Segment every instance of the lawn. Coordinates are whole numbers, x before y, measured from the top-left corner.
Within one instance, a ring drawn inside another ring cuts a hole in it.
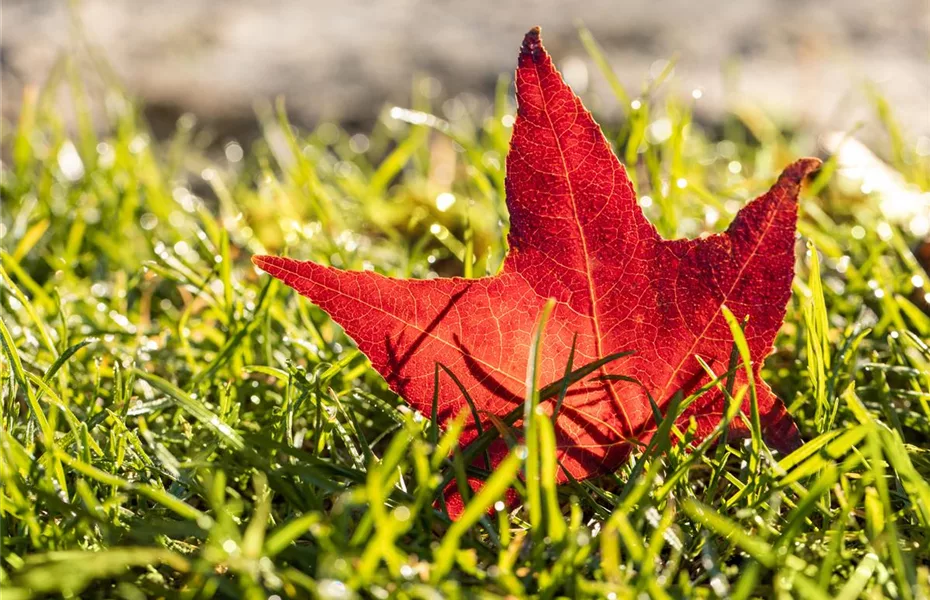
[[[624,89],[608,71],[620,117],[604,129],[631,174],[646,214],[666,238],[723,230],[744,202],[767,190],[783,166],[800,156],[821,155],[826,162],[801,195],[797,274],[786,320],[762,375],[789,407],[807,444],[789,456],[772,453],[760,441],[700,443],[667,418],[663,436],[609,476],[555,486],[552,440],[540,433],[533,456],[518,448],[492,474],[476,469],[457,449],[455,432],[406,407],[324,312],[251,266],[252,254],[279,253],[349,269],[369,269],[404,278],[495,274],[505,255],[504,165],[514,110],[509,76],[486,107],[465,99],[437,100],[428,85],[415,84],[409,108],[390,107],[363,133],[326,122],[309,131],[291,126],[283,102],[256,108],[262,135],[251,144],[223,140],[184,115],[170,139],[154,140],[138,105],[101,69],[108,90],[104,100],[86,92],[80,75],[64,60],[42,89],[27,91],[19,123],[3,123],[2,272],[0,467],[0,580],[4,600],[37,596],[230,598],[651,597],[926,598],[930,593],[930,258],[917,254],[930,217],[908,206],[930,190],[930,160],[877,92],[871,147],[828,153],[811,132],[782,128],[756,109],[740,106],[718,123],[693,121],[694,96],[661,93],[669,72],[635,90]],[[489,480],[455,522],[437,500],[445,485],[469,474]],[[519,472],[534,458],[542,475],[525,483]],[[78,109],[72,120],[55,108],[62,94]],[[522,498],[513,508],[499,501],[510,487]],[[585,38],[596,61],[607,68],[594,43]],[[509,428],[503,419],[485,442]]]

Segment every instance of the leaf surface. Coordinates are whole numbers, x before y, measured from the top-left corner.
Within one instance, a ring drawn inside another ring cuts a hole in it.
[[[721,307],[746,321],[745,332],[756,377],[782,323],[792,287],[798,189],[805,176],[819,166],[818,159],[803,159],[789,166],[769,191],[742,208],[726,232],[695,240],[663,240],[639,208],[631,182],[595,121],[557,72],[535,29],[525,36],[516,73],[517,114],[507,163],[506,192],[510,216],[509,253],[499,274],[478,279],[401,280],[369,272],[352,272],[281,257],[255,256],[255,264],[319,305],[352,337],[393,390],[423,414],[431,414],[436,362],[453,372],[477,407],[484,430],[523,401],[528,360],[535,322],[548,297],[557,300],[545,332],[539,382],[541,387],[563,378],[574,339],[576,368],[617,352],[631,352],[571,386],[558,414],[556,436],[561,468],[578,480],[617,468],[637,442],[647,442],[657,426],[647,391],[663,412],[676,392],[687,394],[709,381],[695,356],[699,356],[718,373],[726,372],[733,340]],[[798,431],[780,399],[759,379],[758,399],[764,435],[771,446],[789,451],[800,443]],[[466,446],[479,432],[459,386],[441,369],[437,420],[442,424],[464,410],[470,417],[461,441]],[[721,392],[708,392],[690,406],[682,420],[695,419],[700,439],[719,423],[725,403]],[[490,447],[492,463],[501,460],[507,451],[502,441]],[[745,425],[734,421],[730,435],[746,435]],[[746,383],[744,369],[737,369],[736,386]],[[550,413],[555,400],[542,404]]]

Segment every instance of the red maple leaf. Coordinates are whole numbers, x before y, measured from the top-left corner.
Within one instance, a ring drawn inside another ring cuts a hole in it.
[[[647,391],[663,411],[678,390],[688,393],[709,381],[695,356],[725,372],[732,346],[732,336],[721,309],[725,305],[741,320],[748,317],[745,332],[756,376],[784,318],[793,276],[797,197],[801,180],[819,165],[818,159],[803,159],[789,166],[770,190],[743,208],[725,233],[694,240],[663,240],[638,207],[632,184],[594,120],[557,72],[535,29],[525,36],[516,73],[517,112],[507,164],[506,191],[510,216],[509,253],[499,274],[479,279],[400,280],[369,272],[352,272],[282,257],[254,256],[253,262],[323,308],[355,341],[395,392],[424,414],[431,414],[437,362],[455,374],[482,415],[505,416],[524,400],[528,359],[536,320],[549,297],[556,302],[545,332],[539,384],[545,385],[563,378],[573,343],[575,347],[574,365],[582,366],[617,352],[632,353],[605,365],[569,390],[557,419],[556,432],[560,466],[577,480],[614,469],[630,454],[633,440],[646,441],[657,428]],[[787,450],[799,445],[799,433],[783,404],[760,379],[757,395],[764,435],[772,446]],[[719,391],[707,392],[691,405],[681,420],[695,419],[699,439],[720,423],[725,399]],[[469,409],[459,387],[445,373],[440,376],[437,420],[441,424]],[[478,435],[471,415],[460,443],[466,445]],[[502,459],[507,447],[500,440],[489,449],[492,463]],[[745,426],[738,418],[731,425],[731,434],[746,435]],[[746,383],[742,368],[735,382]],[[494,426],[482,416],[484,430]]]

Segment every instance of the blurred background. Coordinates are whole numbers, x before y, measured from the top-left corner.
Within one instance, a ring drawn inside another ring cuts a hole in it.
[[[930,3],[926,0],[748,0],[744,2],[675,0],[594,1],[569,3],[546,0],[525,3],[394,0],[301,1],[151,0],[2,0],[2,112],[8,122],[16,119],[25,86],[42,83],[63,53],[88,63],[99,50],[131,93],[143,101],[157,136],[172,131],[178,116],[190,112],[221,135],[248,137],[256,132],[255,101],[285,96],[291,120],[306,127],[327,119],[366,128],[386,104],[407,104],[414,80],[439,101],[467,92],[477,102],[492,95],[500,74],[511,74],[522,34],[534,25],[542,25],[545,43],[571,84],[601,116],[618,115],[614,96],[582,46],[576,26],[582,22],[594,35],[623,83],[635,91],[674,61],[676,74],[666,92],[688,95],[697,89],[696,118],[712,123],[741,102],[758,107],[787,127],[817,131],[844,130],[875,115],[868,85],[876,86],[912,132],[925,137],[930,131],[930,68],[928,42]]]

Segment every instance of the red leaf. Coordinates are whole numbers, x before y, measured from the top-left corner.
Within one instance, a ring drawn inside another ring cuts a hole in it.
[[[695,356],[699,355],[720,373],[726,370],[733,341],[720,307],[725,305],[739,318],[749,317],[745,331],[756,374],[771,349],[791,293],[798,191],[802,179],[819,165],[818,159],[803,159],[789,166],[768,193],[745,206],[725,233],[695,240],[663,240],[642,214],[626,171],[612,152],[596,122],[558,74],[535,29],[525,36],[516,73],[518,108],[507,164],[506,193],[510,216],[509,253],[499,275],[478,279],[400,280],[369,272],[350,272],[282,257],[256,256],[253,262],[320,306],[353,338],[391,388],[422,413],[430,415],[436,362],[448,367],[466,388],[480,412],[503,416],[523,401],[528,360],[535,321],[548,297],[557,301],[545,333],[540,385],[562,379],[574,336],[576,368],[616,352],[634,351],[571,387],[558,417],[557,438],[560,465],[577,479],[612,470],[629,455],[632,440],[648,441],[656,422],[644,388],[630,381],[604,379],[604,375],[621,375],[638,379],[664,411],[676,391],[690,392],[708,381]],[[783,404],[760,379],[758,397],[764,433],[771,445],[788,451],[800,443],[798,431]],[[696,420],[699,437],[706,436],[719,422],[724,402],[720,393],[706,393],[681,418]],[[456,384],[444,373],[440,380],[438,420],[441,424],[469,407]],[[466,446],[478,433],[471,421],[460,441]],[[499,460],[507,449],[501,442],[491,448],[492,461]],[[738,419],[731,425],[734,435],[747,434]],[[746,383],[740,368],[736,386]],[[482,418],[485,430],[494,426]]]

